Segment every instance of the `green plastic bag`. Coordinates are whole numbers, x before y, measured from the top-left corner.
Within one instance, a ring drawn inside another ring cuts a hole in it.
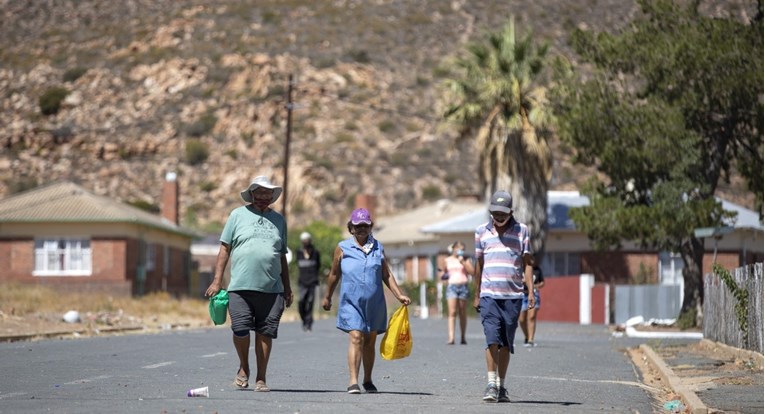
[[[218,293],[210,298],[209,307],[209,312],[211,319],[215,325],[221,325],[226,322],[229,299],[227,290],[221,289]]]

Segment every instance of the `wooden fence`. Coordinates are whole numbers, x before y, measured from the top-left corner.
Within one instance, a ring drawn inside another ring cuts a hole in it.
[[[746,308],[742,307],[742,302],[719,275],[714,273],[708,273],[704,277],[703,333],[705,338],[739,348],[763,353],[763,263],[759,263],[732,270],[730,274],[738,289],[746,292]],[[737,311],[737,304],[741,309]]]

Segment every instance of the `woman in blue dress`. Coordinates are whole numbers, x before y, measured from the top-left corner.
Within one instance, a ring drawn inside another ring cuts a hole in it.
[[[327,311],[331,309],[333,292],[341,279],[340,303],[337,314],[337,328],[349,334],[348,362],[350,374],[348,393],[353,394],[362,393],[357,380],[362,361],[364,366],[364,375],[362,385],[367,393],[376,393],[377,389],[372,381],[372,374],[376,353],[376,337],[387,330],[387,312],[383,288],[384,283],[398,300],[405,305],[410,304],[410,298],[402,294],[385,260],[383,246],[371,234],[373,223],[367,209],[360,208],[353,211],[347,225],[352,237],[340,242],[335,250],[331,269],[328,279],[328,289],[322,304],[323,309]]]

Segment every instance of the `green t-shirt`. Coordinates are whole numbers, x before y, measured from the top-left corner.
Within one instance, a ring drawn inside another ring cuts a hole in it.
[[[249,205],[236,208],[231,212],[220,237],[220,241],[230,246],[231,278],[228,291],[245,290],[251,290],[269,293],[280,293],[284,291],[281,275],[281,255],[287,253],[287,227],[284,217],[279,213],[271,209],[264,213],[256,212],[255,208]]]

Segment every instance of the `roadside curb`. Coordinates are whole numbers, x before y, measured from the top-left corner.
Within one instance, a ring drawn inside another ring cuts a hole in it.
[[[651,363],[657,370],[662,379],[673,391],[679,395],[688,408],[690,413],[695,414],[706,414],[709,412],[708,408],[690,388],[684,385],[680,379],[668,365],[663,360],[660,356],[656,354],[651,347],[645,344],[641,344],[639,348]]]
[[[81,335],[107,333],[117,333],[121,332],[142,330],[147,329],[142,325],[131,325],[133,326],[99,328],[94,330],[86,329],[63,330],[59,330],[18,334],[0,335],[0,342],[10,342],[25,341],[37,339],[60,337],[67,337],[77,335]]]

